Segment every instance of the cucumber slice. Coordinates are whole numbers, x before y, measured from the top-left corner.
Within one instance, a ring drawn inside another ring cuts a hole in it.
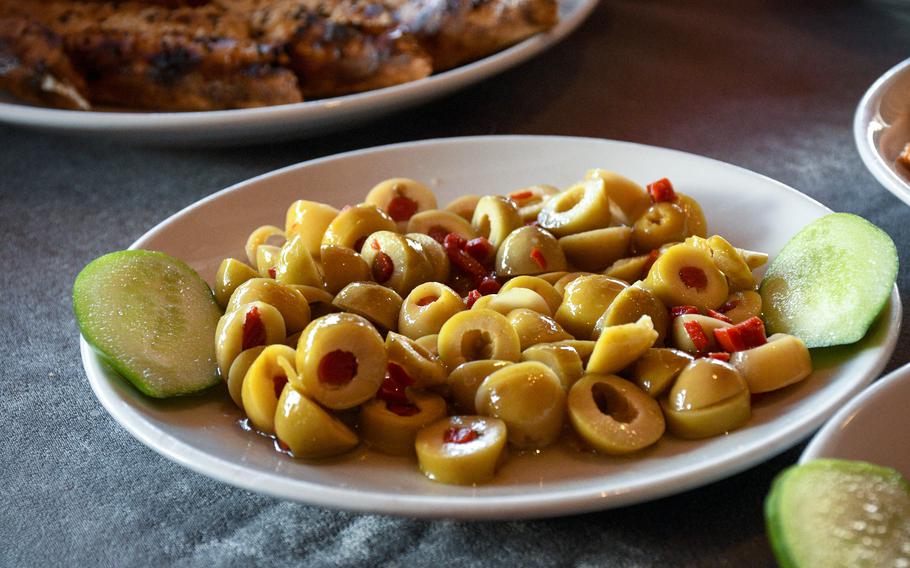
[[[910,486],[896,470],[863,462],[829,459],[823,459],[788,468],[775,479],[765,503],[765,513],[768,535],[781,568],[824,567],[828,568],[849,567],[854,568],[907,566],[910,561]]]
[[[897,275],[898,259],[896,248],[891,238],[882,230],[859,216],[843,213],[834,213],[818,219],[804,228],[787,243],[768,268],[760,288],[763,304],[763,314],[768,333],[787,333],[799,337],[810,348],[853,343],[861,339],[888,300]]]
[[[161,398],[194,393],[212,386],[219,381],[214,346],[215,329],[221,314],[210,288],[194,270],[181,261],[159,252],[130,250],[107,254],[89,263],[76,278],[73,291],[74,312],[82,334],[86,340],[110,366],[142,392],[152,397]]]

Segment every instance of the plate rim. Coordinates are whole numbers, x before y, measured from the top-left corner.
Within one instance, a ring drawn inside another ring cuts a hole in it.
[[[831,448],[826,448],[836,436],[837,432],[852,421],[856,413],[878,398],[885,395],[888,390],[901,381],[910,380],[910,363],[906,363],[891,372],[866,388],[842,408],[836,412],[812,438],[800,456],[798,464],[803,464],[811,460],[832,457],[824,452]]]
[[[313,132],[337,130],[344,127],[322,129],[307,122],[322,118],[332,118],[346,124],[345,119],[358,120],[376,116],[463,88],[517,66],[554,46],[569,36],[590,16],[601,0],[574,0],[575,4],[553,27],[497,52],[472,62],[417,80],[362,92],[302,102],[240,109],[176,112],[113,111],[80,111],[45,107],[12,101],[0,101],[0,123],[67,132],[122,134],[134,136],[138,134],[157,135],[196,132],[202,129],[214,129],[223,134],[239,126],[273,127],[291,122],[305,131],[309,127]],[[212,140],[221,138],[208,136]]]
[[[775,435],[749,445],[750,450],[697,467],[683,475],[672,472],[659,476],[651,475],[648,483],[634,483],[620,491],[609,493],[587,487],[534,496],[520,495],[492,496],[394,496],[370,490],[333,487],[267,472],[250,472],[227,460],[210,455],[152,426],[137,413],[138,423],[125,414],[128,409],[111,388],[107,393],[102,388],[104,364],[80,335],[80,350],[84,367],[94,394],[112,417],[141,442],[163,456],[192,470],[230,485],[276,497],[335,509],[421,518],[439,518],[472,520],[540,518],[593,511],[644,502],[699,487],[736,474],[756,464],[767,460],[795,445],[810,435],[836,411],[804,413],[794,417],[794,424]],[[700,160],[707,160],[763,180],[829,211],[823,204],[789,186],[762,174],[716,159],[674,149],[625,141],[588,137],[520,135],[486,135],[431,139],[378,146],[326,156],[290,165],[241,181],[188,205],[151,228],[130,246],[132,250],[158,235],[172,221],[226,194],[259,183],[268,178],[326,162],[409,147],[433,145],[466,144],[488,141],[576,141],[626,145],[639,148],[673,153]],[[866,372],[830,406],[835,408],[864,389],[883,369],[893,354],[900,331],[902,308],[896,284],[889,298],[887,329],[881,345],[882,354]]]
[[[910,206],[910,183],[901,178],[886,162],[881,155],[872,139],[873,132],[871,128],[874,120],[878,114],[881,101],[891,84],[899,76],[906,72],[910,72],[910,57],[892,67],[874,81],[862,97],[855,111],[853,119],[853,136],[856,147],[862,161],[866,168],[882,186],[906,204]]]

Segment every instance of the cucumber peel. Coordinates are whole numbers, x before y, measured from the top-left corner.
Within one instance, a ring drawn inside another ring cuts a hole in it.
[[[897,566],[910,561],[910,486],[896,470],[859,461],[820,459],[787,469],[775,479],[765,503],[765,518],[769,539],[781,568],[825,567],[830,568]]]
[[[810,348],[854,343],[864,336],[890,296],[898,272],[898,257],[894,242],[886,233],[862,217],[844,213],[834,213],[815,220],[790,239],[770,265],[760,286],[765,324],[769,334],[786,333],[797,336]]]
[[[163,398],[194,393],[205,389],[219,382],[214,343],[215,329],[221,312],[207,283],[188,265],[163,253],[139,250],[129,250],[107,254],[89,263],[76,278],[73,290],[74,313],[82,335],[105,362],[142,392],[152,397]]]

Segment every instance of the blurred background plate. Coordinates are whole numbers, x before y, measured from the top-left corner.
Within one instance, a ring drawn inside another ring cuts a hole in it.
[[[343,128],[359,122],[437,98],[511,68],[554,45],[569,34],[583,22],[597,4],[597,0],[559,0],[559,23],[548,32],[536,35],[509,48],[472,63],[415,81],[372,91],[293,104],[230,110],[170,113],[115,111],[88,112],[56,109],[20,104],[7,97],[0,96],[0,122],[68,133],[101,135],[114,138],[149,143],[186,145],[205,142],[232,145],[309,136]]]
[[[910,58],[892,68],[873,83],[861,100],[854,117],[853,132],[858,151],[865,165],[882,185],[910,206],[910,169],[896,161],[902,150],[910,141]]]

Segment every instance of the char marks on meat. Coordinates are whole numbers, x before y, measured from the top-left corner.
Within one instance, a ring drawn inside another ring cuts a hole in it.
[[[169,111],[226,109],[282,104],[379,88],[410,81],[490,54],[555,24],[556,0],[251,0],[153,0],[139,1],[65,0],[0,0],[0,88],[23,100],[37,104],[83,110],[95,104]]]

